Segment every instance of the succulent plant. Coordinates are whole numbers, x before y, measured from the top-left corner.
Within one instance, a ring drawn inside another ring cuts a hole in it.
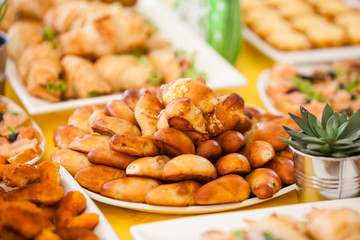
[[[7,9],[7,5],[6,4],[7,0],[2,0],[2,1],[0,0],[0,25],[2,21],[3,20]]]
[[[288,113],[302,130],[301,132],[285,126],[283,126],[284,130],[291,136],[291,139],[287,139],[279,137],[279,139],[296,149],[304,153],[317,156],[336,157],[345,157],[360,154],[360,110],[357,110],[349,119],[345,113],[340,114],[333,111],[329,105],[327,104],[323,110],[321,122],[312,114],[302,106],[300,106],[301,118],[294,114]]]

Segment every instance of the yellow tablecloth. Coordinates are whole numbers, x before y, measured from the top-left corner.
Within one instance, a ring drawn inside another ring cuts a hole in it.
[[[259,73],[263,70],[272,66],[273,62],[268,58],[252,46],[246,43],[245,42],[238,60],[235,65],[238,70],[248,79],[249,83],[246,87],[221,91],[225,93],[230,92],[237,92],[244,98],[246,103],[254,104],[263,107],[257,91],[256,83]],[[115,230],[121,240],[133,239],[130,234],[129,230],[131,226],[138,224],[146,223],[177,218],[192,215],[174,215],[147,213],[115,207],[100,203],[95,201],[97,205]],[[46,150],[41,160],[42,161],[49,160],[52,152],[57,149],[53,146],[52,134],[56,126],[67,124],[67,119],[72,110],[69,111],[57,112],[33,116],[33,118],[40,126],[46,138]],[[262,208],[278,206],[297,203],[297,196],[295,190],[289,193],[275,199],[267,201],[263,203],[236,210],[239,211]],[[20,101],[7,82],[6,85],[5,95],[9,97],[22,106]]]

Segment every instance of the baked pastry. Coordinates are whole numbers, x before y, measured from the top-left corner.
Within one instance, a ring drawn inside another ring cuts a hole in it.
[[[327,25],[328,23],[327,19],[324,17],[320,15],[316,14],[305,14],[307,15],[303,15],[292,18],[291,21],[292,24],[295,29],[301,32],[306,32],[307,30],[312,28],[312,26],[319,25]]]
[[[116,134],[111,137],[109,144],[110,148],[118,152],[127,154],[140,157],[149,156],[154,156],[158,155],[159,151],[159,149],[152,138],[151,137],[141,136],[137,136],[126,134]]]
[[[261,166],[270,161],[275,155],[275,151],[273,146],[269,143],[265,141],[257,140],[247,144],[242,150],[241,153],[245,155],[249,161],[250,165],[254,168],[260,167]]]
[[[58,163],[62,166],[73,176],[80,170],[85,168],[91,166],[91,164],[85,154],[75,151],[68,149],[61,149],[54,151],[51,155],[50,160]]]
[[[96,164],[105,165],[112,167],[123,169],[126,169],[129,164],[134,161],[137,157],[130,155],[114,151],[108,147],[97,147],[93,149],[87,154],[87,157],[90,163]]]
[[[195,200],[194,198],[197,191],[200,188],[201,184],[195,181],[188,180],[174,183],[160,185],[152,189],[147,193],[146,198],[146,203],[153,205],[159,205],[172,206],[183,207],[188,206],[195,205]]]
[[[74,110],[68,119],[68,124],[83,130],[83,131],[90,132],[88,121],[89,117],[93,114],[94,111],[103,109],[98,105],[91,105],[93,106],[88,106],[80,107]]]
[[[291,51],[309,49],[311,45],[307,38],[303,34],[293,31],[275,31],[266,37],[266,41],[273,46],[281,50],[286,51]]]
[[[279,5],[278,6],[277,8],[282,16],[288,19],[291,19],[296,17],[299,16],[307,15],[313,13],[314,11],[312,7],[306,3],[299,1],[289,1]]]
[[[295,173],[294,162],[290,159],[284,157],[276,156],[275,157],[265,164],[263,167],[272,169],[272,170],[276,172],[280,178],[283,184],[291,184],[295,183]]]
[[[200,142],[197,146],[196,150],[196,154],[201,156],[211,161],[215,159],[221,155],[222,151],[220,144],[217,141],[213,140],[205,140],[207,141]]]
[[[20,15],[26,17],[39,19],[39,20],[43,18],[43,14],[51,7],[52,2],[47,0],[35,0],[31,2],[33,3],[29,5],[27,0],[12,0],[11,3],[12,6],[19,16]]]
[[[245,178],[249,184],[250,187],[253,194],[257,196],[260,199],[264,199],[272,197],[273,195],[281,189],[282,183],[280,178],[273,170],[266,168],[258,168],[253,171]]]
[[[108,115],[114,117],[122,119],[127,121],[135,125],[139,125],[138,124],[135,118],[134,112],[130,108],[124,101],[120,100],[110,100],[106,105],[105,110]]]
[[[140,136],[140,130],[132,123],[122,119],[114,117],[106,116],[96,117],[95,121],[92,122],[91,127],[94,131],[98,133],[103,135],[112,136],[116,134],[129,134],[137,136]]]
[[[108,147],[110,138],[109,136],[101,135],[96,135],[86,134],[75,138],[71,141],[69,145],[69,149],[85,153],[89,153],[90,151],[96,147]]]
[[[126,171],[126,175],[129,176],[147,177],[162,180],[162,175],[163,169],[167,162],[171,159],[165,155],[157,155],[159,156],[151,157],[146,157],[140,158],[132,162],[127,166]]]
[[[316,5],[316,7],[317,11],[323,15],[328,16],[326,17],[332,18],[341,14],[347,14],[356,11],[355,8],[354,8],[342,1],[319,1]]]
[[[63,126],[58,126],[54,129],[53,136],[53,141],[55,146],[59,148],[64,149],[68,148],[69,145],[72,140],[76,137],[81,136],[87,133],[87,132],[79,128],[75,127],[71,125],[61,125]]]
[[[215,165],[217,169],[218,174],[222,176],[222,175],[231,174],[237,174],[241,175],[250,173],[251,171],[251,167],[248,160],[244,155],[237,153],[231,153],[222,157],[217,161]]]
[[[292,28],[291,24],[283,19],[277,19],[277,18],[270,21],[267,19],[260,18],[259,20],[253,22],[252,28],[260,37],[265,38],[270,34],[271,34],[277,31],[290,31],[293,29]]]
[[[320,24],[321,25],[315,25],[308,29],[307,29],[305,33],[312,45],[316,47],[330,47],[343,45],[346,41],[346,37],[345,32],[342,28],[334,24],[328,24],[324,25]]]
[[[219,135],[216,139],[216,140],[219,144],[221,147],[222,152],[226,154],[226,153],[230,153],[237,152],[240,148],[244,146],[246,141],[245,140],[244,136],[239,132],[233,130],[229,130]]]

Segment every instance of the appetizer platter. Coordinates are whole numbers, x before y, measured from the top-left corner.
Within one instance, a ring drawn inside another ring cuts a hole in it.
[[[349,221],[344,228],[337,233],[338,234],[348,230],[353,234],[359,234],[359,215],[360,213],[359,198],[327,201],[300,204],[246,211],[241,211],[226,213],[221,213],[170,220],[151,223],[138,225],[131,227],[130,231],[135,240],[164,240],[169,239],[169,233],[171,233],[171,239],[177,240],[188,239],[218,239],[245,239],[240,236],[239,230],[249,230],[249,225],[244,221],[262,223],[259,229],[272,233],[276,236],[276,234],[284,234],[282,237],[286,236],[284,232],[288,228],[296,227],[292,223],[296,221],[300,221],[300,226],[304,221],[308,222],[307,215],[314,220],[321,219],[321,225],[314,223],[314,231],[318,230],[319,236],[327,234],[335,236],[336,232],[330,231],[335,229],[334,225],[340,222]],[[231,236],[225,235],[226,238],[221,234],[216,235],[215,238],[206,238],[205,233],[212,230],[219,232],[229,233],[233,231],[237,232],[239,235]],[[286,224],[280,221],[276,222],[262,222],[263,219],[275,218],[278,216],[285,216]],[[322,238],[319,237],[315,239],[330,239],[328,235]],[[260,239],[265,239],[263,236],[255,235]],[[340,216],[332,219],[329,214],[332,216]],[[341,237],[333,239],[347,239]],[[286,239],[295,239],[294,236]],[[166,233],[163,229],[167,229]],[[313,212],[311,216],[310,212]]]
[[[244,1],[242,5],[243,9],[245,26],[244,29],[244,37],[256,47],[275,61],[286,61],[296,63],[307,63],[324,62],[356,58],[360,52],[360,38],[358,34],[360,27],[360,15],[359,4],[354,4],[349,1],[345,1],[335,0],[330,2],[316,1],[271,1],[258,0],[254,1]]]
[[[24,20],[16,22],[8,31],[9,41],[6,73],[11,85],[31,115],[74,108],[91,104],[104,103],[115,97],[119,97],[119,93],[129,88],[155,87],[180,77],[203,76],[214,90],[246,85],[247,81],[242,75],[203,40],[188,29],[173,12],[157,0],[151,1],[141,1],[133,8],[128,8],[115,4],[81,1],[61,3],[50,7],[45,10],[45,18],[41,21],[32,21]],[[108,21],[99,21],[103,29],[110,29],[114,34],[107,35],[98,28],[96,20],[104,17]],[[93,29],[89,32],[85,29]]]
[[[118,239],[117,235],[101,212],[94,203],[84,192],[67,171],[58,164],[49,161],[45,161],[36,167],[28,164],[6,165],[0,165],[1,178],[0,187],[1,192],[0,196],[2,221],[0,225],[0,236],[6,239],[30,239],[46,237],[46,239],[105,239]]]
[[[257,84],[259,95],[264,105],[269,112],[276,114],[284,114],[291,112],[299,115],[299,106],[302,105],[317,116],[319,116],[326,103],[329,103],[332,108],[340,113],[345,111],[349,117],[360,107],[359,76],[359,72],[360,60],[347,60],[345,61],[337,61],[330,64],[326,64],[311,66],[301,66],[288,63],[278,63],[274,65],[272,69],[264,70],[259,76]]]
[[[125,91],[121,99],[112,100],[105,105],[95,105],[78,108],[70,116],[66,125],[56,127],[53,136],[54,143],[59,149],[52,153],[51,160],[59,163],[67,169],[92,198],[108,204],[144,211],[181,214],[186,213],[199,213],[221,211],[247,206],[284,194],[294,189],[295,177],[291,151],[286,144],[279,140],[277,136],[288,137],[281,125],[296,127],[294,122],[288,117],[272,115],[245,104],[243,99],[239,94],[233,93],[216,95],[203,79],[180,78],[162,86],[158,92],[130,90]]]
[[[33,121],[23,109],[10,99],[4,96],[0,96],[0,113],[1,117],[0,122],[0,137],[1,141],[0,152],[1,164],[8,163],[22,163],[35,164],[42,156],[45,150],[45,138],[41,129],[34,120]]]

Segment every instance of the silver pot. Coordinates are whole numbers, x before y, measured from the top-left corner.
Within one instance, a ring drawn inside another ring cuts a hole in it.
[[[7,39],[6,35],[0,32],[0,95],[3,95],[5,91],[5,73],[6,55],[6,51]]]
[[[306,202],[337,199],[355,197],[360,197],[360,156],[355,156],[342,158],[322,157],[314,156],[303,153],[291,147],[292,150],[295,167],[296,186],[298,194],[298,198],[299,202]]]

